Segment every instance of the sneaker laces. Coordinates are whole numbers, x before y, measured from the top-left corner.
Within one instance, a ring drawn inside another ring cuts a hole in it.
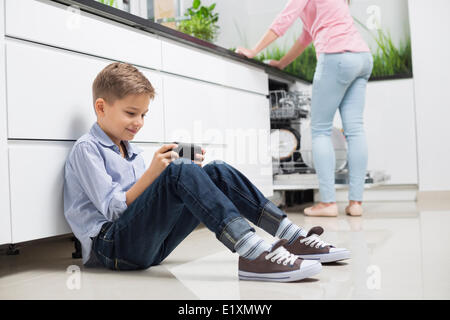
[[[292,266],[296,260],[297,260],[298,256],[291,253],[283,247],[279,246],[277,249],[270,253],[266,255],[265,259],[267,260],[271,259],[271,262],[275,262],[275,260],[277,260],[277,264],[281,264],[283,261],[283,265],[287,265],[289,262]]]
[[[313,234],[310,236],[300,240],[301,243],[305,243],[305,245],[309,245],[311,247],[322,248],[322,247],[330,245],[322,240],[320,238],[317,234]]]

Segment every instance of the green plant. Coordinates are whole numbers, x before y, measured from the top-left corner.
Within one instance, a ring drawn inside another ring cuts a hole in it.
[[[389,32],[387,33],[380,29],[377,30],[377,35],[375,36],[365,25],[355,18],[354,20],[366,30],[375,40],[378,46],[376,53],[372,53],[374,61],[371,78],[398,75],[412,75],[411,41],[409,37],[407,39],[404,44],[401,42],[398,49],[393,43]]]
[[[371,79],[399,75],[403,75],[412,76],[411,44],[409,36],[405,43],[401,43],[397,48],[393,43],[390,34],[386,33],[379,29],[376,36],[370,33],[374,38],[378,46],[377,51],[373,54],[373,70],[371,75]],[[312,81],[317,63],[316,54],[313,44],[307,47],[303,53],[283,70],[287,72],[300,77],[308,81]],[[286,54],[286,50],[282,50],[277,47],[276,46],[257,56],[256,59],[260,61],[269,60],[280,60]],[[356,19],[355,20],[365,28],[368,29]]]
[[[201,0],[193,0],[192,7],[188,8],[186,13],[183,15],[192,17],[191,19],[182,21],[178,24],[177,29],[182,32],[201,39],[203,40],[212,42],[216,39],[219,31],[219,27],[217,24],[219,17],[219,13],[212,13],[216,5],[215,3],[208,7],[201,5]]]
[[[411,45],[411,41],[408,37],[406,44],[400,44],[399,48],[397,48],[393,45],[390,37],[380,31],[379,30],[378,47],[377,52],[374,56],[374,64],[373,66],[372,77],[377,77],[401,74],[407,74],[412,75]]]
[[[302,54],[298,57],[290,64],[284,68],[284,72],[285,71],[296,76],[298,76],[308,81],[312,82],[317,62],[315,49],[312,44],[306,48]],[[273,47],[258,55],[256,59],[260,61],[269,60],[279,60],[286,54],[286,50],[283,50],[277,47]]]
[[[99,2],[110,6],[117,7],[117,5],[116,0],[98,0]]]

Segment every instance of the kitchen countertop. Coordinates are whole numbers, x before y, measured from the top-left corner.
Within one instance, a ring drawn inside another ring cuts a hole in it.
[[[130,13],[101,3],[93,0],[52,0],[52,1],[72,6],[78,6],[80,10],[112,20],[166,38],[215,54],[233,60],[264,70],[269,76],[275,80],[290,83],[297,81],[307,83],[311,83],[310,81],[270,66],[254,59],[249,59],[227,49],[167,27]]]

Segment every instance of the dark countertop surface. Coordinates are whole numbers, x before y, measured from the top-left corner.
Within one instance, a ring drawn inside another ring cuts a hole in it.
[[[117,22],[122,23],[141,30],[163,37],[221,56],[264,70],[273,80],[289,83],[297,81],[307,83],[312,83],[307,80],[270,66],[254,59],[249,59],[232,51],[203,40],[191,36],[170,28],[164,26],[141,17],[113,7],[101,3],[93,0],[51,0],[53,1],[67,5],[79,7],[81,11],[88,12]]]

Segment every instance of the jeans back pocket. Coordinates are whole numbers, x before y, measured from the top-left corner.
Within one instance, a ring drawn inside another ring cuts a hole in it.
[[[339,57],[337,69],[337,80],[342,84],[347,85],[351,83],[360,73],[362,68],[361,59],[358,59],[358,56],[354,54],[349,54],[343,53]]]
[[[92,250],[97,257],[103,265],[109,269],[114,269],[114,261],[113,257],[114,249],[113,231],[112,222],[108,222],[103,224],[99,233],[93,240]]]
[[[113,238],[114,234],[114,231],[113,222],[107,222],[102,225],[101,230],[98,235],[98,238],[103,241],[110,242],[114,242]]]

